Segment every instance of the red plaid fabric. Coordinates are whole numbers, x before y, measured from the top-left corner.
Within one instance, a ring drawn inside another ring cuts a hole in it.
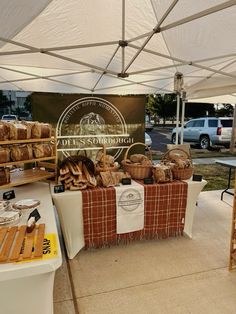
[[[119,243],[121,241],[126,242],[137,239],[142,239],[165,238],[171,236],[183,235],[185,213],[187,198],[187,183],[177,181],[175,182],[162,184],[144,185],[144,192],[145,198],[144,202],[145,210],[144,230],[117,235],[116,232],[116,196],[114,188],[99,188],[82,191],[83,205],[84,237],[85,237],[85,248],[106,246]]]
[[[114,188],[97,188],[93,189],[82,190],[83,207],[83,217],[84,231],[85,247],[100,247],[104,245],[108,245],[113,243],[116,239],[116,196]]]

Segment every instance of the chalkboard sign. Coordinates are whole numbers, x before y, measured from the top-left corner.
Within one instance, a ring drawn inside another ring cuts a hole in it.
[[[54,187],[54,193],[60,193],[65,191],[65,189],[64,185],[57,185],[55,186]]]
[[[9,190],[11,191],[4,192],[3,195],[3,199],[6,200],[14,199],[15,198],[15,194],[14,190]]]

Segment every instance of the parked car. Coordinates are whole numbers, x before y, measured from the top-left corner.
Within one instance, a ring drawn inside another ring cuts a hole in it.
[[[151,148],[152,142],[152,140],[149,134],[145,132],[145,144],[150,148]]]
[[[154,126],[151,122],[146,121],[145,124],[145,130],[148,131],[152,131],[152,130]]]
[[[18,119],[17,115],[16,115],[6,114],[8,115],[3,115],[1,119],[5,121],[10,122],[8,121],[18,120]]]
[[[231,139],[232,130],[233,118],[225,117],[220,118],[214,117],[207,117],[203,118],[192,119],[185,124],[184,129],[183,138],[184,142],[189,142],[198,143],[202,149],[209,149],[213,145],[222,145],[226,147],[229,147]],[[172,131],[171,141],[175,145],[176,137],[176,130],[175,127]],[[179,136],[180,138],[180,131]]]
[[[152,130],[154,126],[152,122],[151,123],[150,118],[147,114],[145,117],[145,131],[152,131]]]

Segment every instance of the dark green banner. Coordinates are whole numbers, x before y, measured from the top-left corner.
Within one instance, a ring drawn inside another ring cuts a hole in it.
[[[57,148],[64,156],[79,154],[86,151],[88,157],[94,157],[99,149],[104,145],[107,149],[107,153],[113,155],[118,160],[122,159],[125,151],[132,144],[136,142],[144,142],[144,124],[146,96],[115,96],[111,95],[95,96],[71,94],[37,93],[33,93],[31,97],[32,105],[33,119],[44,122],[49,122],[56,128],[57,132],[58,143]],[[138,152],[143,151],[141,145],[131,152]]]

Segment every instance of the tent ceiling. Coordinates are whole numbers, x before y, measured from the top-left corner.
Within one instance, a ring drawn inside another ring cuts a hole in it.
[[[97,1],[89,0],[38,0],[33,6],[30,0],[0,0],[1,7],[0,18],[0,89],[16,89],[30,91],[42,91],[70,93],[123,94],[137,94],[163,92],[173,92],[173,78],[176,71],[182,72],[184,76],[185,88],[190,97],[202,97],[201,91],[211,85],[217,79],[222,88],[221,93],[225,94],[236,92],[235,84],[236,74],[236,52],[234,31],[236,27],[236,0],[164,0],[101,0]],[[215,92],[212,86],[209,93]]]

